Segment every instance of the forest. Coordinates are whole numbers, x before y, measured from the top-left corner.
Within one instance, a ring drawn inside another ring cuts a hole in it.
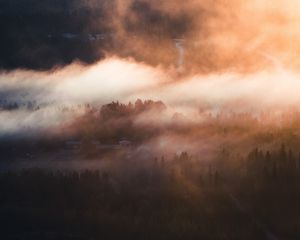
[[[87,103],[84,113],[65,127],[64,136],[62,130],[48,137],[35,135],[28,144],[29,137],[5,139],[1,143],[0,203],[2,234],[6,239],[117,239],[276,239],[296,239],[300,237],[299,212],[297,206],[300,196],[298,185],[300,178],[300,153],[297,148],[299,137],[296,130],[298,112],[292,109],[275,115],[265,112],[255,116],[249,113],[209,113],[203,108],[198,109],[203,121],[192,122],[180,113],[166,114],[168,108],[162,101],[142,100],[138,99],[135,103],[124,104],[117,101],[97,107]],[[158,147],[160,138],[177,139]],[[168,116],[168,120],[158,123],[152,116]],[[63,111],[76,111],[71,108],[59,108]],[[196,142],[192,147],[186,148],[192,142]],[[40,111],[37,107],[29,111]],[[12,108],[4,111],[17,111]],[[21,105],[17,108],[29,108]],[[225,139],[225,144],[219,144]],[[140,117],[144,121],[137,121]]]
[[[293,153],[282,146],[279,151],[265,153],[256,149],[249,153],[243,164],[236,166],[230,160],[230,155],[224,154],[224,158],[212,164],[202,163],[185,152],[175,156],[173,159],[155,158],[145,163],[135,159],[113,159],[114,162],[99,170],[49,170],[33,168],[0,173],[0,185],[1,195],[0,202],[2,237],[9,239],[91,239],[99,238],[112,239],[120,238],[129,239],[272,239],[267,236],[274,236],[284,239],[297,239],[299,235],[299,212],[297,208],[300,195],[298,184],[300,177],[299,157],[293,157]]]
[[[201,0],[0,0],[0,240],[190,240],[300,240],[300,234],[300,94],[300,27],[300,0]]]

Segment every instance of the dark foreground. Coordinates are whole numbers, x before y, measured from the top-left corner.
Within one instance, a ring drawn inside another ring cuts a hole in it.
[[[94,171],[89,170],[75,171],[47,171],[39,169],[29,169],[20,171],[0,173],[0,215],[1,239],[231,239],[300,239],[300,213],[299,202],[300,198],[298,165],[283,174],[277,173],[273,166],[260,171],[260,163],[255,163],[258,157],[255,152],[250,154],[245,169],[235,169],[236,173],[229,173],[234,169],[221,170],[213,166],[205,166],[192,159],[185,153],[171,161],[157,160],[150,161],[146,164],[142,164],[137,161],[124,162],[120,161],[106,169]],[[292,162],[287,163],[281,167],[287,170]]]

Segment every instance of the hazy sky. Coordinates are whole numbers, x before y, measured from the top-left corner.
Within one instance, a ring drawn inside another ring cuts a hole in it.
[[[11,101],[34,101],[48,107],[55,107],[65,104],[74,105],[92,102],[100,105],[115,100],[126,102],[133,101],[137,98],[161,100],[172,108],[187,112],[196,111],[199,106],[205,104],[213,108],[227,106],[243,111],[273,107],[283,107],[300,104],[300,89],[298,68],[299,64],[300,16],[300,4],[297,0],[257,1],[244,0],[222,1],[202,1],[188,0],[183,2],[178,0],[167,1],[134,0],[118,1],[108,4],[101,4],[97,1],[78,1],[68,2],[67,6],[81,14],[82,9],[98,9],[106,14],[96,14],[89,10],[79,33],[75,27],[71,32],[76,35],[87,36],[92,33],[96,35],[94,27],[101,23],[101,29],[109,29],[113,36],[107,40],[114,43],[103,46],[98,42],[92,44],[81,39],[80,44],[90,48],[85,53],[100,51],[102,57],[96,58],[89,64],[83,64],[78,61],[75,54],[68,64],[60,66],[61,57],[55,58],[53,69],[41,71],[30,69],[9,68],[8,72],[4,67],[0,76],[0,96]],[[60,49],[49,40],[43,41],[36,52],[32,52],[25,41],[18,42],[18,52],[13,52],[17,56],[26,50],[33,54],[24,58],[24,62],[32,59],[41,62],[48,60],[53,51],[62,57]],[[33,114],[24,112],[9,113],[5,112],[0,113],[2,120],[8,117],[15,120],[13,126],[23,127],[22,123],[40,119],[40,123],[52,121],[59,123],[60,117],[47,118],[44,112]],[[32,23],[22,35],[35,33],[33,39],[48,32],[39,32],[39,27],[55,25],[54,19],[37,26]],[[5,31],[15,40],[18,36],[14,25],[8,19]],[[81,48],[70,47],[71,42],[63,40],[64,45],[59,48],[79,53]],[[52,3],[46,2],[48,7],[40,11],[40,15],[48,11],[55,15],[59,10],[51,10]],[[2,59],[2,66],[13,59],[9,58],[14,54],[7,53],[7,59]],[[62,30],[58,35],[80,23],[75,22]],[[11,2],[10,9],[19,6],[16,2]],[[13,14],[8,10],[0,16]],[[2,41],[1,48],[6,48],[6,43]],[[175,38],[182,39],[179,46]],[[54,34],[52,29],[48,34]]]

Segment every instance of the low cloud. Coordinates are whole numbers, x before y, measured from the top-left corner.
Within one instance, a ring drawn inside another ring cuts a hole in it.
[[[84,107],[87,103],[98,107],[112,101],[118,101],[126,103],[133,102],[138,98],[145,99],[161,100],[168,106],[170,111],[182,113],[191,116],[196,116],[200,108],[204,106],[209,110],[223,109],[231,111],[257,112],[272,108],[282,109],[292,106],[296,107],[300,102],[299,93],[300,89],[299,74],[291,70],[286,69],[281,65],[269,70],[248,74],[243,74],[232,72],[221,74],[200,74],[187,76],[179,74],[174,69],[159,67],[153,67],[144,63],[140,63],[133,60],[113,57],[100,62],[92,66],[84,66],[80,64],[73,64],[67,67],[46,72],[40,72],[19,70],[0,74],[0,86],[7,102],[17,103],[19,108],[11,111],[3,110],[0,114],[3,123],[11,119],[9,124],[2,125],[2,130],[25,128],[27,125],[34,128],[57,126],[60,122],[70,121],[77,116],[84,113]],[[63,112],[64,107],[68,109],[67,113]],[[35,112],[31,113],[34,108]]]

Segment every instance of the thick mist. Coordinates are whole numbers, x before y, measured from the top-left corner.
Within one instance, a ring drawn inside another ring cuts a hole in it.
[[[25,59],[39,62],[48,61],[52,57],[46,53],[59,53],[65,57],[53,41],[62,41],[60,48],[65,49],[64,44],[76,53],[65,62],[57,55],[49,66],[38,70],[25,64],[11,68],[4,68],[0,74],[1,122],[0,132],[2,136],[9,134],[38,134],[46,132],[60,133],[64,129],[76,128],[83,122],[87,125],[92,125],[90,115],[97,119],[101,106],[111,102],[134,103],[137,99],[161,101],[167,106],[164,114],[145,113],[136,115],[130,120],[138,126],[143,125],[161,128],[175,121],[180,125],[190,125],[206,122],[210,115],[214,117],[223,112],[228,113],[249,114],[255,117],[264,112],[283,112],[291,108],[298,110],[300,86],[299,82],[298,63],[297,28],[300,18],[298,12],[299,4],[295,1],[278,1],[272,5],[265,1],[186,1],[184,5],[179,1],[129,1],[91,1],[65,1],[65,5],[41,3],[45,10],[33,9],[26,16],[39,13],[39,18],[45,15],[67,14],[66,26],[62,25],[60,31],[41,32],[39,25],[32,24],[26,34],[46,37],[52,44],[49,49],[49,42],[45,43],[42,37],[40,42],[47,51],[40,55],[33,52],[30,57],[25,55]],[[1,15],[10,16],[19,12],[22,16],[22,4],[13,2],[8,9],[2,11]],[[172,145],[179,144],[181,137],[171,132],[156,135],[154,139],[163,139],[167,136]],[[76,54],[81,52],[101,54],[90,62],[85,60]],[[22,43],[24,54],[24,46],[30,52],[30,47],[26,41]],[[78,22],[70,20],[77,18],[82,20],[79,27]],[[5,29],[11,33],[15,25]],[[75,47],[77,43],[90,49]],[[8,56],[3,63],[12,61]],[[157,140],[149,139],[150,145]],[[51,27],[56,23],[49,21]],[[193,140],[186,140],[190,144]],[[82,16],[82,12],[88,13]]]
[[[0,0],[0,212],[1,238],[6,239],[208,239],[300,239],[299,203],[300,159],[300,74],[299,70],[300,4],[297,0],[230,0],[18,0]]]
[[[146,99],[161,100],[167,105],[170,112],[178,112],[192,118],[199,117],[199,109],[204,107],[206,111],[214,112],[222,110],[238,112],[248,112],[254,114],[270,109],[285,110],[283,109],[298,106],[300,99],[298,93],[300,89],[299,74],[292,70],[288,70],[281,66],[274,66],[268,70],[244,74],[234,72],[205,74],[183,75],[174,68],[155,67],[128,59],[112,57],[91,66],[85,66],[75,63],[67,67],[46,72],[39,72],[24,70],[17,70],[1,74],[1,87],[3,99],[2,105],[16,103],[21,107],[17,109],[3,109],[0,114],[3,120],[2,131],[6,129],[21,129],[27,125],[31,127],[56,125],[74,117],[84,112],[83,107],[88,104],[99,107],[113,101],[119,101],[124,103],[133,102],[137,99]],[[67,114],[61,111],[67,106],[71,111]],[[35,109],[28,108],[28,104],[33,104]],[[7,117],[14,121],[4,121]]]
[[[1,51],[0,65],[2,69],[12,69],[21,68],[45,70],[60,66],[66,66],[78,60],[88,64],[94,64],[107,56],[116,55],[122,58],[132,57],[138,62],[144,62],[153,66],[162,65],[166,67],[178,67],[178,40],[182,40],[182,44],[184,48],[184,69],[186,73],[215,73],[231,71],[245,73],[260,71],[270,67],[270,60],[267,56],[271,56],[290,68],[297,69],[299,50],[297,43],[299,39],[299,5],[296,0],[280,1],[271,4],[267,1],[248,1],[235,0],[230,2],[221,0],[213,1],[197,1],[189,0],[184,2],[174,1],[129,0],[97,1],[71,0],[53,2],[53,1],[10,1],[2,0],[0,16],[2,20],[3,36],[0,43]]]

